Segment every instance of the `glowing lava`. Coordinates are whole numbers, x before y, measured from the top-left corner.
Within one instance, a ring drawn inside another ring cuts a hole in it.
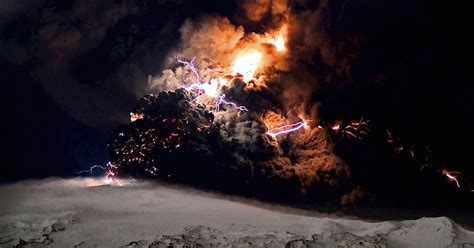
[[[235,61],[233,67],[233,73],[235,74],[239,74],[243,76],[243,80],[244,82],[248,82],[252,80],[256,71],[262,56],[263,55],[259,52],[251,52],[238,57]]]

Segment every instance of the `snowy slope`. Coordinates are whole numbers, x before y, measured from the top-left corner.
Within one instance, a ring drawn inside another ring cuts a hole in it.
[[[248,204],[195,190],[170,187],[152,183],[124,181],[122,186],[99,186],[102,181],[95,179],[50,179],[38,181],[28,181],[0,186],[0,247],[9,247],[19,244],[28,247],[127,247],[164,247],[171,244],[180,247],[230,247],[418,247],[474,247],[474,232],[463,229],[447,217],[431,218],[422,218],[417,220],[374,222],[319,215],[313,216],[298,214],[296,210],[276,211],[253,204]]]

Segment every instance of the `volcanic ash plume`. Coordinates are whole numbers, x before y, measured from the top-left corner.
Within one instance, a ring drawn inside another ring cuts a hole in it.
[[[256,195],[264,198],[340,202],[346,200],[353,188],[349,181],[350,172],[348,166],[331,152],[325,133],[317,129],[299,133],[285,139],[284,149],[271,137],[265,134],[267,129],[264,123],[253,113],[240,113],[234,110],[213,113],[207,110],[205,105],[195,102],[192,95],[184,89],[174,91],[162,92],[155,96],[150,95],[141,99],[133,113],[139,117],[129,125],[121,128],[113,141],[109,146],[112,162],[116,166],[118,175],[159,178],[213,188],[229,192],[247,195]]]
[[[296,44],[298,40],[289,37],[302,31],[295,26],[288,12],[288,3],[284,1],[244,1],[243,10],[257,3],[256,13],[247,17],[252,21],[260,21],[266,15],[272,15],[273,25],[260,33],[246,32],[243,27],[232,24],[227,18],[213,15],[186,21],[181,28],[181,43],[165,62],[170,68],[158,76],[149,78],[150,94],[142,98],[130,115],[132,123],[119,129],[109,146],[114,172],[120,176],[136,176],[157,178],[207,187],[232,193],[262,197],[268,199],[341,204],[356,203],[365,194],[350,180],[351,174],[349,166],[332,152],[333,146],[329,133],[334,132],[331,127],[320,122],[317,118],[317,103],[311,103],[311,94],[317,89],[318,81],[304,61],[304,55],[308,48],[301,48],[306,43]]]

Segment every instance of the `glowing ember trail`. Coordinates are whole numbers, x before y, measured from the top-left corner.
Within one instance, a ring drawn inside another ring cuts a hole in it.
[[[195,57],[190,61],[181,60],[177,56],[177,61],[182,64],[186,66],[194,73],[196,82],[187,87],[182,87],[186,90],[192,92],[193,90],[197,90],[199,94],[205,94],[211,97],[214,97],[216,102],[215,104],[215,108],[217,111],[220,109],[220,105],[223,104],[230,105],[235,109],[241,111],[249,111],[245,106],[241,106],[229,101],[225,100],[225,94],[220,95],[218,94],[219,80],[213,80],[209,83],[200,83],[200,77],[199,73],[195,67],[193,63],[195,59]]]
[[[247,83],[248,82],[252,80],[259,64],[261,57],[262,56],[260,52],[251,52],[237,58],[234,63],[233,69],[233,73],[235,74],[239,74],[243,76],[243,81]]]
[[[290,133],[298,130],[306,126],[306,122],[305,121],[302,121],[292,124],[279,127],[268,131],[266,134],[274,138],[278,135]]]
[[[459,172],[449,172],[445,170],[442,170],[442,174],[444,175],[450,180],[455,182],[458,188],[461,188],[459,183],[456,177],[451,174],[457,173]]]
[[[342,132],[343,136],[347,137],[348,139],[355,138],[361,140],[366,136],[367,136],[369,131],[370,131],[369,126],[369,120],[365,120],[362,118],[358,121],[351,121],[348,125],[343,128]]]

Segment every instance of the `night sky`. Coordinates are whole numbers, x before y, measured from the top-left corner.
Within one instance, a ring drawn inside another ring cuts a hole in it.
[[[1,182],[53,176],[72,177],[79,171],[96,164],[105,164],[110,158],[107,152],[107,144],[119,126],[129,123],[129,114],[138,99],[147,93],[147,76],[160,74],[165,67],[165,57],[176,47],[180,37],[179,29],[185,20],[198,18],[204,14],[219,14],[250,31],[261,32],[262,24],[243,21],[236,1],[191,1],[183,0],[99,1],[87,0],[65,1],[50,0],[24,1],[7,0],[0,3],[0,60],[4,99],[2,159]],[[379,143],[387,128],[399,136],[405,145],[430,148],[436,163],[462,173],[464,180],[474,180],[474,166],[471,159],[474,121],[474,88],[471,65],[472,31],[469,8],[459,3],[436,3],[432,1],[414,1],[336,0],[329,2],[330,17],[326,33],[332,42],[344,42],[347,37],[357,37],[357,46],[347,50],[356,56],[351,60],[349,77],[321,83],[312,100],[320,103],[319,117],[326,122],[342,119],[356,119],[362,116],[372,122],[373,136],[357,145],[345,140],[336,144],[335,153],[354,168],[354,176],[360,180],[369,179],[365,187],[376,188],[378,184],[397,184],[420,177],[405,159],[391,155]],[[417,198],[419,194],[452,194],[456,189],[441,186],[426,185],[414,190],[403,185],[394,185],[386,195],[413,190],[413,195],[407,198]],[[390,167],[392,182],[373,180],[379,173],[383,173]],[[315,74],[328,69],[325,64],[309,64]],[[317,8],[319,2],[307,0],[298,7]]]

